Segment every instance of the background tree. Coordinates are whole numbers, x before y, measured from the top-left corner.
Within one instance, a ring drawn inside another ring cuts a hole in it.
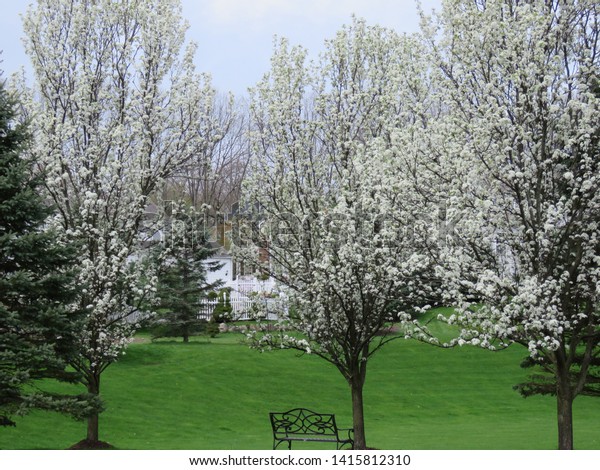
[[[239,201],[241,186],[248,166],[249,152],[247,135],[248,129],[248,108],[244,103],[236,101],[233,96],[215,94],[212,100],[207,104],[211,107],[206,112],[211,118],[201,123],[198,132],[205,137],[204,145],[182,170],[171,181],[177,194],[187,196],[192,206],[199,210],[205,204],[205,210],[211,222],[217,224],[223,221],[218,218],[229,212],[232,205]]]
[[[34,174],[32,161],[22,157],[27,138],[27,129],[16,121],[16,103],[5,89],[4,84],[0,83],[0,325],[0,426],[14,425],[13,414],[24,414],[32,408],[60,411],[81,419],[97,405],[83,395],[77,396],[45,392],[41,379],[54,379],[65,382],[77,382],[78,374],[67,370],[68,361],[77,353],[77,336],[82,312],[70,308],[75,299],[74,270],[76,251],[57,238],[57,234],[45,229],[45,225],[52,212],[40,195],[43,179]]]
[[[431,151],[445,163],[448,211],[457,217],[455,244],[448,246],[444,276],[453,300],[458,302],[458,314],[451,319],[464,327],[460,340],[490,348],[516,341],[529,349],[529,364],[536,364],[546,373],[519,387],[524,394],[547,393],[557,396],[558,448],[573,449],[572,401],[580,394],[598,394],[598,377],[593,371],[598,362],[600,334],[599,288],[600,284],[600,195],[597,190],[600,160],[598,150],[600,111],[597,89],[600,52],[598,2],[583,0],[568,2],[549,0],[543,2],[448,0],[436,26],[443,29],[442,40],[432,45],[442,77],[447,118],[439,128],[444,134],[444,143]]]
[[[48,176],[46,190],[59,211],[58,227],[65,236],[78,242],[81,247],[79,266],[80,306],[89,312],[81,332],[80,357],[70,363],[82,376],[89,393],[99,395],[101,375],[130,340],[133,324],[126,319],[140,310],[155,293],[156,275],[147,269],[142,251],[141,228],[151,235],[156,229],[148,228],[145,216],[151,196],[156,203],[166,180],[203,147],[205,139],[196,130],[205,119],[206,102],[213,94],[207,78],[196,74],[193,63],[194,46],[190,45],[182,52],[186,27],[181,16],[181,6],[177,0],[131,0],[116,2],[109,0],[40,0],[25,14],[26,49],[32,61],[36,79],[35,99],[30,102],[36,132],[31,152]],[[87,444],[94,446],[99,442],[98,414],[88,419]],[[160,210],[155,221],[160,224]]]
[[[159,245],[162,268],[158,272],[157,294],[159,298],[158,311],[152,318],[151,325],[153,338],[182,336],[184,342],[189,342],[189,338],[206,330],[206,320],[198,318],[198,314],[209,293],[220,286],[223,282],[207,283],[207,271],[219,269],[219,263],[206,261],[212,252],[206,237],[203,218],[192,208],[173,204],[168,231],[164,242]]]
[[[397,171],[401,166],[396,158],[402,150],[401,137],[414,120],[409,82],[417,87],[423,74],[418,45],[415,40],[378,27],[368,27],[362,20],[355,20],[352,25],[344,28],[330,41],[320,63],[313,67],[307,63],[305,50],[290,47],[282,40],[273,57],[271,71],[252,93],[253,153],[244,195],[245,208],[258,210],[250,217],[250,235],[243,236],[238,245],[254,241],[254,245],[240,249],[238,255],[258,271],[270,274],[281,283],[290,302],[289,318],[282,327],[301,332],[302,336],[266,333],[257,335],[255,346],[292,348],[317,355],[336,366],[350,386],[356,449],[366,448],[363,396],[368,361],[377,350],[396,336],[386,334],[386,323],[401,317],[406,318],[400,308],[418,306],[431,287],[428,257],[421,250],[426,243],[413,228],[419,209],[408,184]]]

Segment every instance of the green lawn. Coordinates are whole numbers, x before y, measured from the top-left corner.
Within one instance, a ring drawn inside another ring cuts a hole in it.
[[[101,438],[121,449],[270,449],[272,443],[268,412],[302,406],[318,411],[335,413],[340,426],[351,426],[350,392],[338,371],[317,357],[286,351],[259,353],[239,343],[240,335],[226,334],[211,340],[199,339],[188,344],[172,341],[131,345],[123,359],[110,367],[103,377],[102,391],[108,410],[101,415]],[[516,346],[500,352],[490,352],[468,347],[446,350],[400,339],[384,347],[370,362],[365,391],[367,441],[370,446],[382,449],[552,449],[556,447],[555,401],[552,397],[521,398],[511,387],[526,376],[518,365],[526,351]],[[36,412],[18,421],[18,428],[0,428],[0,449],[63,449],[85,437],[85,424],[52,413]],[[581,396],[575,403],[575,444],[577,448],[600,449],[600,401]],[[331,448],[317,445],[311,448]]]

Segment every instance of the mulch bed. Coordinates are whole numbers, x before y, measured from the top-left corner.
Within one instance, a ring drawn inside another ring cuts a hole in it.
[[[114,446],[106,442],[100,441],[90,441],[86,439],[80,441],[67,449],[69,450],[108,450],[115,449]]]

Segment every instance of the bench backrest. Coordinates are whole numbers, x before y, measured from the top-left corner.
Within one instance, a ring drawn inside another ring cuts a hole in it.
[[[292,435],[323,436],[338,436],[338,429],[335,420],[334,414],[321,414],[302,408],[297,408],[284,412],[276,412],[270,413],[270,417],[274,435],[276,437],[286,437]]]

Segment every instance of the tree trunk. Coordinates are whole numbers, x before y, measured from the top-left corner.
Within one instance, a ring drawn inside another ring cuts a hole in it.
[[[363,393],[363,382],[358,378],[350,382],[352,398],[353,423],[354,433],[354,449],[362,450],[366,449],[366,442],[364,420]]]
[[[363,350],[363,357],[359,356],[354,364],[352,373],[348,381],[351,387],[352,403],[353,417],[354,439],[354,449],[362,450],[366,449],[366,441],[364,419],[363,392],[366,377],[367,361],[362,359],[368,357],[368,343]]]
[[[559,386],[557,393],[557,406],[558,428],[558,446],[559,450],[573,450],[574,446],[573,433],[573,416],[572,412],[573,398],[567,385],[567,390],[565,391],[562,386]]]
[[[95,412],[87,418],[87,441],[95,443],[99,441],[99,412]],[[90,379],[87,385],[87,389],[90,394],[98,396],[100,388],[100,374],[93,374]]]

